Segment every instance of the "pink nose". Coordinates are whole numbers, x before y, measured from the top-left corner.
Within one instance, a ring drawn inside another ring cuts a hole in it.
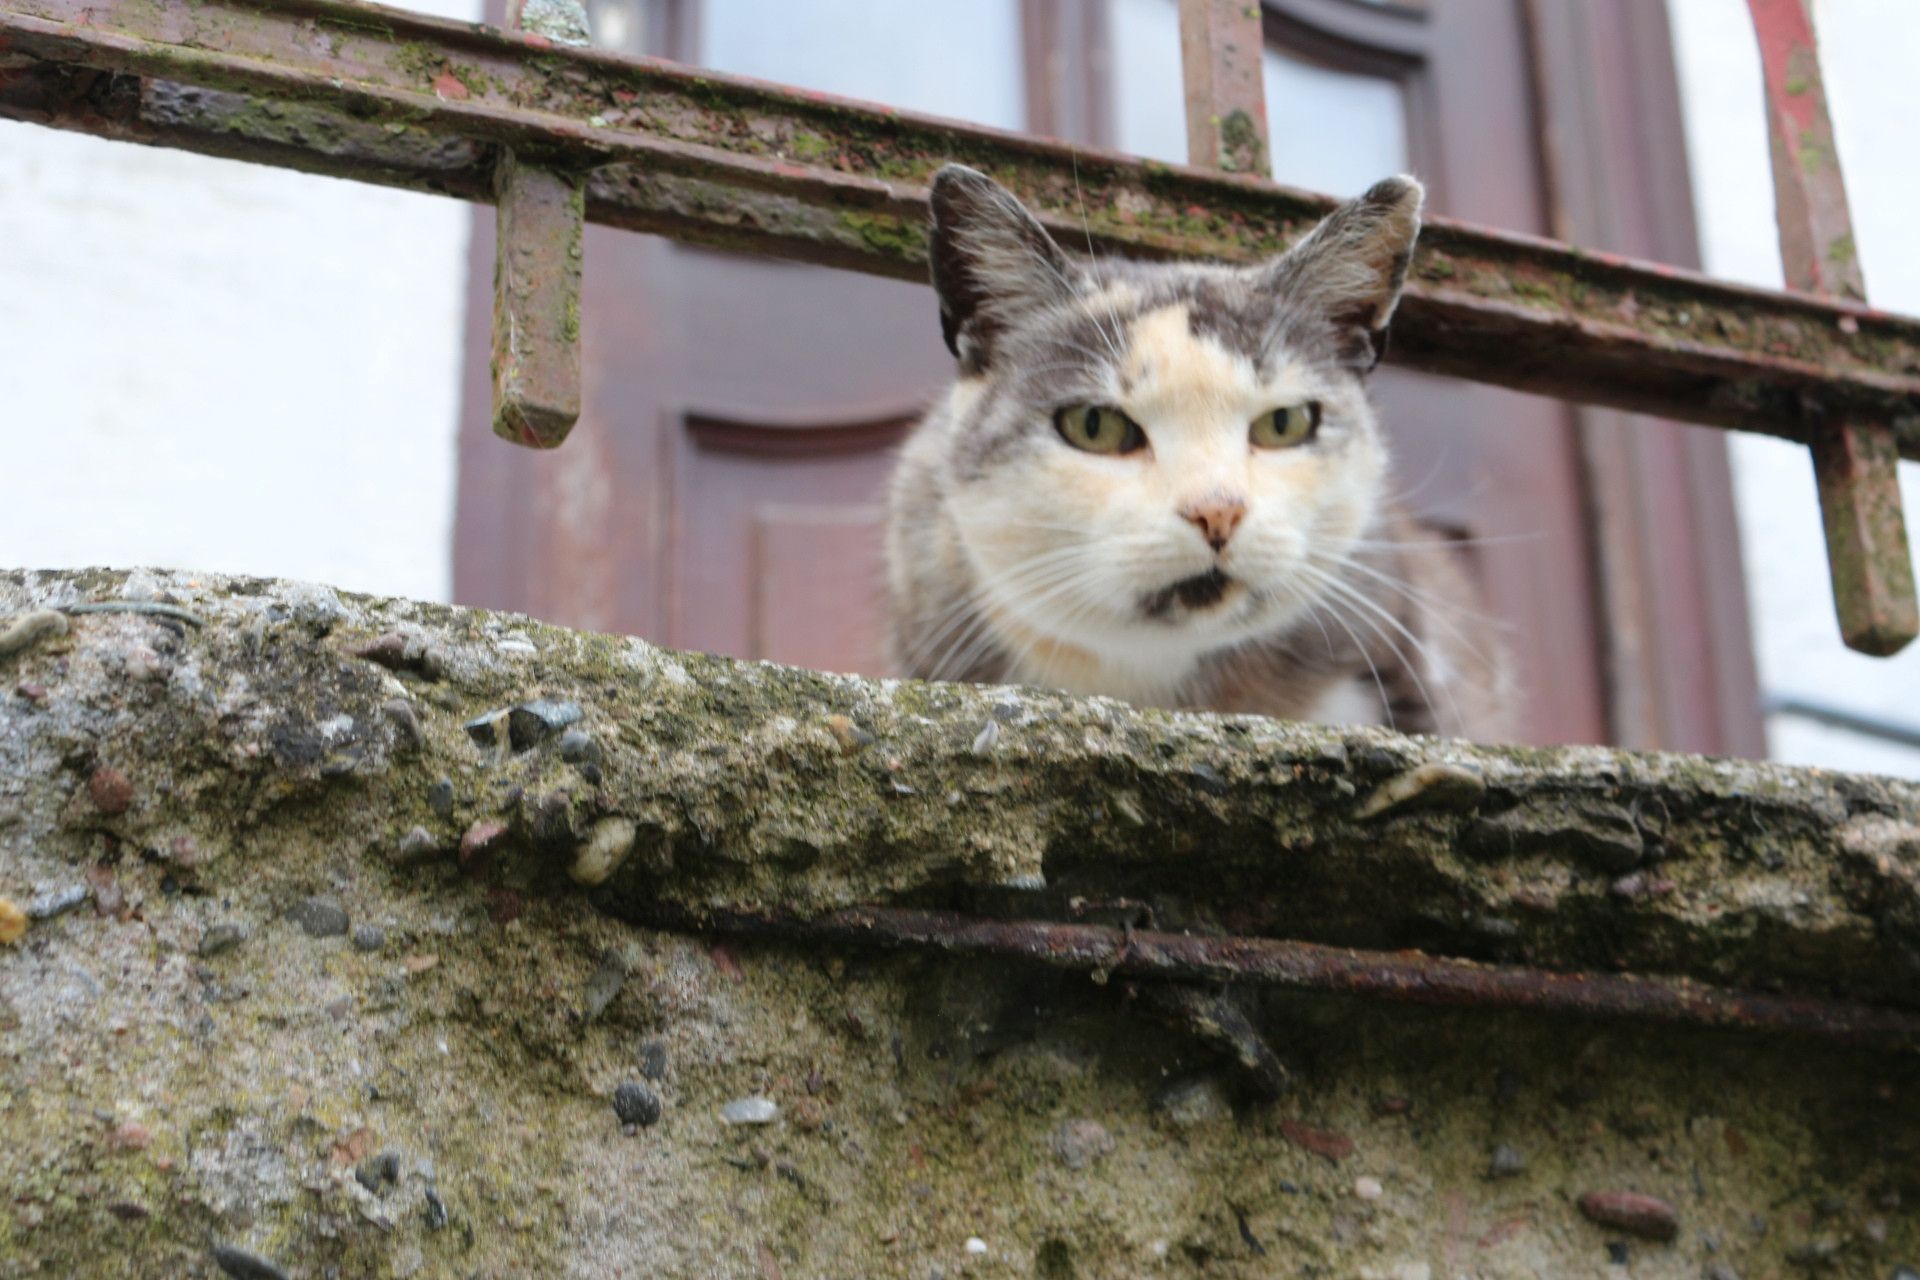
[[[1239,495],[1220,490],[1216,490],[1200,498],[1188,501],[1180,507],[1179,514],[1199,530],[1213,549],[1218,551],[1224,548],[1244,518],[1246,511],[1245,501]]]

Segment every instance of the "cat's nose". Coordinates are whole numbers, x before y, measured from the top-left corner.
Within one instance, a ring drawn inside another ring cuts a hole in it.
[[[1189,500],[1180,507],[1179,514],[1198,529],[1216,553],[1224,548],[1244,518],[1246,511],[1246,502],[1240,495],[1223,490],[1215,490],[1199,498]]]

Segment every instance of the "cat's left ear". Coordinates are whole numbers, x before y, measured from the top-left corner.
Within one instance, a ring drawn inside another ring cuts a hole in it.
[[[931,190],[932,230],[930,240],[932,282],[939,297],[943,338],[966,370],[977,370],[988,365],[997,337],[1022,316],[1070,298],[1072,268],[1055,242],[1015,196],[983,173],[951,163],[935,174]]]
[[[1269,266],[1271,286],[1293,305],[1314,308],[1329,318],[1342,335],[1344,360],[1362,372],[1370,371],[1385,353],[1389,323],[1401,294],[1420,225],[1425,190],[1416,179],[1404,175],[1385,179],[1333,211],[1297,245]]]

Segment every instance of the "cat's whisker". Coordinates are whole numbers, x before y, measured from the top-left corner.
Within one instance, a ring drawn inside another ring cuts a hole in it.
[[[1537,542],[1549,536],[1543,532],[1498,535],[1459,537],[1438,533],[1433,538],[1404,540],[1355,538],[1350,540],[1350,545],[1372,549],[1398,549],[1431,547],[1436,544],[1452,547],[1487,546],[1502,546]]]
[[[1323,587],[1350,607],[1364,610],[1380,621],[1372,622],[1363,614],[1356,614],[1356,620],[1368,625],[1394,653],[1417,688],[1430,713],[1437,715],[1440,711],[1425,680],[1421,676],[1419,667],[1379,625],[1382,621],[1405,639],[1416,657],[1430,664],[1434,661],[1431,649],[1388,610],[1368,598],[1351,584],[1323,570],[1316,570],[1323,575]],[[1443,685],[1451,714],[1458,720],[1459,710],[1450,690]]]
[[[1376,689],[1382,712],[1389,728],[1397,728],[1392,701],[1387,693],[1384,680],[1366,645],[1354,631],[1350,623],[1332,607],[1332,602],[1324,599],[1309,604],[1309,612],[1316,614],[1321,609],[1326,609],[1328,617],[1346,633],[1359,656],[1365,664]]]
[[[995,583],[1004,591],[1020,597],[1030,609],[1043,609],[1055,598],[1087,585],[1097,564],[1089,547],[1073,546],[1033,558]],[[991,612],[983,592],[960,599],[949,612],[964,618],[968,609],[974,613],[978,625],[967,628],[949,644],[932,668],[937,671],[965,670],[965,663],[954,660],[955,649],[969,645],[968,637],[977,631],[990,631]],[[929,649],[941,644],[955,623],[949,621],[939,634],[924,646]]]
[[[1081,547],[1070,547],[1050,554],[1035,557],[1002,580],[1002,584],[1025,590],[1046,585],[1054,577],[1070,577],[1082,567],[1080,562],[1085,553]],[[987,617],[984,606],[987,602],[976,593],[968,593],[957,599],[939,619],[927,625],[939,628],[936,633],[921,641],[908,656],[907,664],[910,670],[946,641],[949,633],[971,613],[984,623]],[[934,664],[934,669],[948,669],[944,654],[942,660]]]
[[[1490,669],[1499,665],[1497,653],[1491,652],[1464,627],[1470,625],[1482,630],[1483,639],[1493,640],[1496,651],[1500,637],[1512,634],[1514,628],[1509,620],[1485,608],[1474,608],[1469,600],[1450,597],[1423,590],[1403,579],[1353,556],[1323,556],[1316,560],[1359,573],[1417,606],[1474,658]]]
[[[1324,567],[1360,573],[1422,608],[1478,661],[1490,664],[1491,658],[1463,630],[1452,622],[1449,614],[1460,613],[1488,626],[1496,625],[1497,620],[1483,612],[1473,611],[1456,602],[1444,600],[1419,589],[1402,579],[1353,558],[1322,553],[1309,553],[1309,560]]]
[[[1077,150],[1070,150],[1070,156],[1076,200],[1081,219],[1089,260],[1093,267],[1097,284],[1100,273],[1098,257],[1091,234],[1083,192],[1078,172]],[[1122,323],[1109,300],[1105,309],[1115,328],[1110,335],[1097,316],[1093,316],[1096,330],[1101,334],[1109,349],[1116,367],[1125,362],[1118,340]]]

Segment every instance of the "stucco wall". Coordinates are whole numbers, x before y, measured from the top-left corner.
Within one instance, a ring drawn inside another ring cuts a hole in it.
[[[9,496],[0,503],[0,564],[50,566],[149,564],[303,577],[361,589],[443,599],[449,594],[455,434],[469,211],[455,202],[0,121],[0,470]],[[418,8],[477,18],[479,0],[431,0]]]

